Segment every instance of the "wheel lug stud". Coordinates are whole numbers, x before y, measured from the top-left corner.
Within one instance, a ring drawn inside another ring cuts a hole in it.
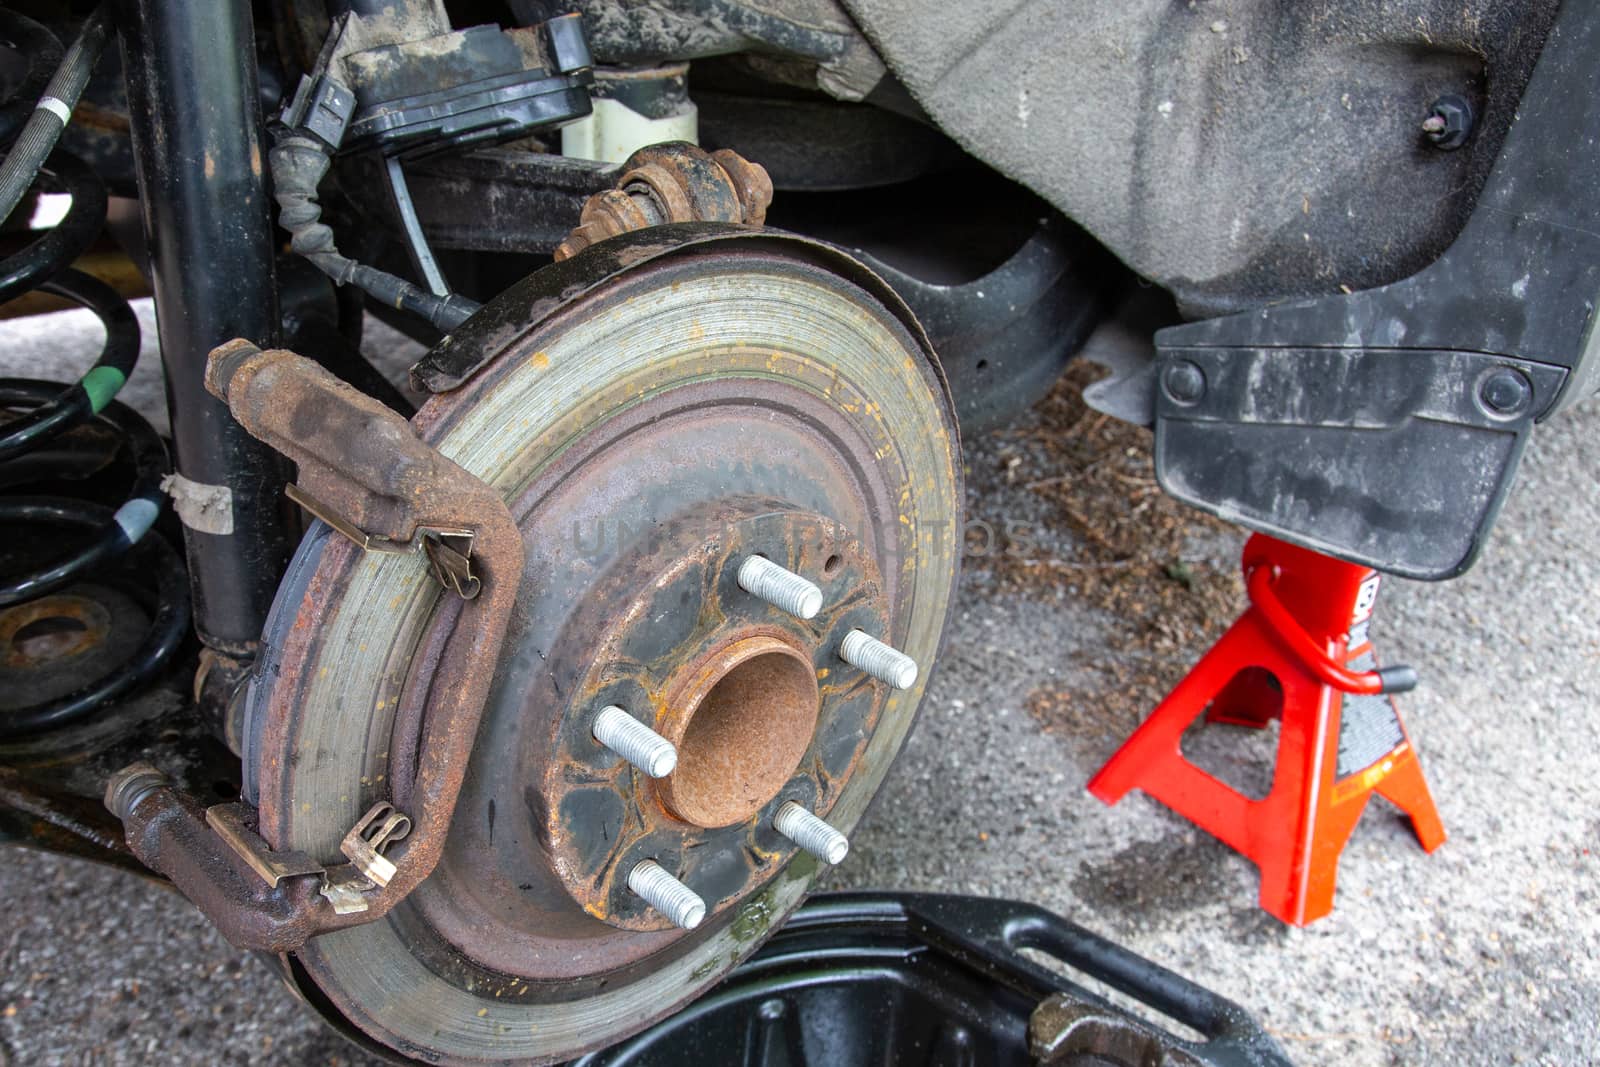
[[[603,745],[652,778],[662,778],[672,773],[677,764],[677,752],[672,743],[636,719],[624,709],[615,705],[607,705],[595,717],[592,727],[593,737]]]
[[[696,928],[706,915],[706,906],[701,897],[654,861],[646,859],[636,864],[629,872],[627,879],[628,887],[657,911],[661,913],[676,925],[687,930]]]
[[[811,619],[820,611],[823,603],[823,595],[819,587],[803,577],[759,555],[745,557],[738,570],[737,581],[741,588],[762,600],[802,619]]]
[[[789,801],[781,806],[775,816],[773,825],[778,832],[818,859],[829,864],[839,864],[849,851],[849,842],[844,834],[797,802]]]
[[[840,643],[839,654],[841,659],[897,689],[908,689],[915,683],[918,676],[918,666],[914,660],[900,651],[860,630],[852,630]]]

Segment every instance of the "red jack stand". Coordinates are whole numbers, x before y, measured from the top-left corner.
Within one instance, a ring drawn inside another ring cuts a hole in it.
[[[1413,746],[1389,694],[1414,688],[1416,675],[1408,666],[1378,669],[1367,631],[1381,578],[1377,572],[1256,534],[1244,546],[1243,568],[1252,604],[1097,774],[1087,789],[1109,805],[1137,787],[1253,860],[1260,870],[1260,906],[1287,924],[1306,925],[1332,910],[1338,857],[1373,791],[1405,811],[1424,850],[1431,853],[1446,837]],[[1275,717],[1282,721],[1272,789],[1266,797],[1253,801],[1187,761],[1179,750],[1184,730],[1203,712],[1212,721],[1263,728]]]

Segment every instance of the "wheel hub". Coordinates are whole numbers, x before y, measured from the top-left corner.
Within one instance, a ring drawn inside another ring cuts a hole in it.
[[[540,831],[568,893],[591,915],[624,930],[667,930],[672,925],[627,888],[626,877],[633,864],[649,858],[673,870],[715,910],[734,906],[793,856],[794,846],[772,829],[773,814],[790,799],[825,817],[861,755],[886,697],[886,688],[836,658],[838,645],[853,627],[881,631],[888,617],[876,565],[841,525],[820,515],[750,499],[728,503],[652,532],[642,550],[623,554],[591,585],[584,605],[566,627],[556,655],[589,663],[552,725],[548,756],[539,757]],[[675,744],[679,759],[673,773],[655,781],[597,742],[590,730],[596,712],[607,705],[624,708]],[[738,587],[736,573],[742,560],[756,553],[820,580],[825,608],[809,621],[786,614]],[[821,574],[827,560],[835,561],[832,576]]]

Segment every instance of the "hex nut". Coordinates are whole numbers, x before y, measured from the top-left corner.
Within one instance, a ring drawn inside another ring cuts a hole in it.
[[[1423,133],[1433,146],[1443,150],[1454,150],[1462,147],[1471,136],[1475,121],[1474,109],[1467,98],[1458,94],[1446,94],[1435,101],[1422,125]]]

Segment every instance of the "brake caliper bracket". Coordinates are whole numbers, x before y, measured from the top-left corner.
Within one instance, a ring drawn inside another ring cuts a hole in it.
[[[421,553],[439,584],[465,602],[457,626],[462,633],[457,654],[442,656],[417,751],[428,756],[419,760],[406,814],[386,800],[374,804],[341,841],[345,864],[324,866],[302,852],[275,850],[252,829],[245,805],[223,805],[204,810],[153,768],[137,764],[112,777],[106,804],[123,822],[130,847],[145,865],[166,875],[240,948],[291,952],[319,933],[379,919],[429,875],[440,857],[515,599],[523,563],[522,537],[500,493],[423,442],[403,417],[354,389],[306,358],[284,350],[263,351],[240,339],[212,351],[205,383],[249,433],[298,463],[298,478],[288,495],[365,551]]]

